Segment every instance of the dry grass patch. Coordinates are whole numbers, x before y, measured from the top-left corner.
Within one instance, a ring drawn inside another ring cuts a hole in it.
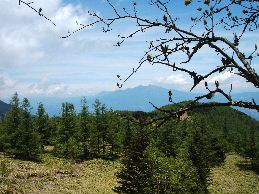
[[[76,163],[70,160],[62,159],[54,157],[48,154],[42,154],[42,162],[38,163],[27,161],[16,160],[9,158],[0,158],[0,162],[4,161],[7,167],[11,172],[6,176],[0,178],[0,192],[9,191],[14,194],[16,190],[18,193],[35,194],[66,194],[88,194],[110,194],[114,193],[112,189],[117,185],[117,180],[114,173],[120,168],[120,163],[117,161],[108,161],[100,159],[96,159],[82,162],[83,163]]]
[[[219,167],[213,168],[212,171],[212,183],[209,187],[210,192],[213,194],[258,194],[259,192],[259,175],[258,175],[250,169],[249,171],[250,161],[250,160],[242,157],[236,154],[229,154],[226,158],[225,164]],[[244,168],[246,165],[247,169]]]
[[[16,160],[12,158],[8,158],[0,157],[0,194],[8,193],[11,194],[17,193],[22,194],[99,194],[113,194],[113,188],[118,185],[115,173],[120,169],[121,165],[119,161],[109,161],[101,159],[97,159],[76,163],[74,161],[65,159],[57,158],[49,154],[42,154],[42,162],[36,162]],[[250,161],[235,154],[228,154],[224,165],[212,169],[212,183],[209,188],[210,193],[215,194],[254,194],[259,193],[259,176],[249,169],[239,168],[249,166]]]

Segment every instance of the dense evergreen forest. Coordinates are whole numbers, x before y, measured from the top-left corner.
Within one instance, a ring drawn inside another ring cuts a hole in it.
[[[0,122],[0,151],[9,156],[25,160],[35,160],[40,162],[40,155],[44,150],[44,146],[53,145],[52,154],[58,157],[72,159],[78,162],[95,158],[114,159],[121,158],[123,167],[117,175],[120,185],[113,189],[118,193],[200,193],[208,193],[210,169],[223,163],[226,153],[235,152],[241,155],[252,159],[253,169],[258,172],[259,164],[259,122],[238,111],[228,107],[217,107],[198,109],[188,112],[176,119],[171,119],[164,123],[158,121],[148,125],[143,125],[147,121],[165,116],[163,112],[157,110],[152,112],[116,111],[110,110],[97,99],[93,105],[94,111],[89,112],[86,98],[82,99],[81,112],[76,113],[74,105],[66,102],[61,105],[61,116],[49,117],[43,104],[39,104],[36,115],[31,114],[31,106],[27,97],[21,101],[16,93],[11,100],[12,108]],[[169,105],[160,109],[167,110],[179,108],[189,102]]]

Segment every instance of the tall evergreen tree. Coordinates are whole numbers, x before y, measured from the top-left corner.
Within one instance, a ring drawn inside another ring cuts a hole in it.
[[[100,117],[101,113],[101,102],[97,99],[96,99],[93,105],[94,110],[93,117],[93,121],[91,129],[90,138],[90,143],[91,149],[94,154],[100,154],[100,145],[101,141],[100,132],[101,121]]]
[[[199,178],[198,185],[199,183],[199,187],[201,190],[201,194],[206,194],[208,193],[208,189],[209,179],[208,181],[210,171],[209,158],[208,154],[210,150],[206,149],[209,142],[206,142],[206,137],[204,136],[204,132],[203,128],[196,128],[191,135],[191,137],[188,150],[189,150],[189,155],[192,162],[196,168],[197,170],[197,174]]]
[[[63,103],[62,106],[62,116],[60,120],[60,124],[59,128],[57,132],[57,138],[55,147],[54,152],[57,156],[61,156],[62,157],[76,159],[82,155],[83,155],[83,147],[80,141],[80,133],[79,128],[77,124],[76,115],[74,107],[74,105],[69,103]]]
[[[33,128],[33,122],[32,117],[30,112],[31,108],[29,100],[26,98],[23,100],[21,108],[20,105],[18,95],[16,92],[12,98],[11,103],[12,107],[10,111],[7,115],[6,122],[5,139],[4,137],[5,147],[6,152],[14,155],[15,157],[23,159],[36,159],[41,152],[40,136]]]
[[[88,157],[90,153],[89,146],[90,138],[89,140],[90,134],[90,117],[86,98],[84,97],[81,101],[82,105],[82,109],[80,115],[79,113],[80,130],[82,134],[82,135],[81,139],[83,143],[84,155],[86,157]]]
[[[42,150],[41,149],[40,137],[38,133],[38,132],[33,129],[33,122],[32,118],[31,113],[30,114],[32,108],[28,99],[24,98],[22,105],[21,117],[21,121],[17,133],[17,138],[15,146],[16,148],[15,155],[21,158],[30,159],[34,159],[38,157]]]
[[[102,147],[102,152],[104,155],[105,151],[105,143],[107,135],[107,128],[108,130],[107,121],[107,115],[105,114],[107,111],[107,109],[105,105],[101,103],[98,99],[96,99],[94,105],[93,103],[94,111],[94,125],[91,132],[91,146],[96,150],[97,154],[100,154],[101,153],[101,149]]]
[[[49,140],[51,135],[51,133],[49,125],[49,119],[48,115],[45,110],[44,106],[41,102],[38,106],[36,117],[36,119],[35,126],[38,133],[40,134],[43,145],[45,145],[49,144]]]
[[[149,188],[149,184],[147,181],[146,177],[150,177],[147,175],[149,172],[149,166],[146,160],[146,158],[145,153],[144,155],[145,150],[149,144],[149,139],[147,135],[143,133],[142,129],[137,135],[137,136],[133,138],[132,142],[133,143],[129,145],[125,151],[125,156],[123,160],[122,161],[123,167],[121,171],[116,175],[119,179],[120,186],[119,186],[114,190],[118,193],[135,194],[143,193],[144,194],[146,193],[146,189]]]
[[[10,103],[11,104],[11,108],[9,112],[8,112],[6,116],[5,127],[4,133],[2,137],[4,150],[8,153],[12,153],[15,151],[15,147],[17,138],[17,131],[19,130],[19,126],[21,121],[21,114],[20,101],[17,93],[15,93],[12,97]]]

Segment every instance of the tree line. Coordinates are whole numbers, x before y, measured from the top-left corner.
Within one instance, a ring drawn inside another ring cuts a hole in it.
[[[225,155],[230,152],[235,152],[251,158],[254,169],[258,170],[259,162],[259,122],[240,112],[227,107],[219,107],[199,109],[190,111],[180,118],[171,120],[161,124],[159,120],[149,125],[143,124],[160,117],[165,113],[157,110],[149,113],[138,111],[111,111],[97,99],[93,105],[93,112],[89,111],[86,98],[82,99],[80,112],[76,113],[74,105],[70,103],[62,103],[60,116],[49,117],[42,103],[39,104],[35,115],[31,114],[31,106],[29,100],[25,97],[21,102],[16,92],[11,100],[11,109],[0,123],[0,151],[16,158],[28,160],[40,160],[41,153],[45,152],[44,147],[50,145],[54,147],[52,154],[57,157],[69,158],[79,162],[83,160],[99,157],[110,159],[120,158],[123,165],[117,175],[120,185],[113,189],[118,193],[208,193],[209,178],[211,168],[224,162]],[[184,103],[165,106],[162,110],[168,110],[185,106]]]
[[[66,102],[62,103],[61,112],[61,116],[49,117],[42,103],[39,104],[35,115],[31,114],[31,106],[29,101],[26,97],[20,102],[17,92],[11,99],[11,109],[6,115],[1,124],[1,137],[0,150],[22,159],[36,159],[43,150],[44,146],[49,145],[55,146],[53,152],[56,156],[75,159],[79,158],[88,158],[100,156],[110,157],[114,156],[123,149],[124,129],[123,131],[126,122],[114,114],[103,104],[97,99],[93,105],[94,109],[92,113],[89,112],[86,100],[84,97],[82,100],[81,112],[77,114],[74,105]]]

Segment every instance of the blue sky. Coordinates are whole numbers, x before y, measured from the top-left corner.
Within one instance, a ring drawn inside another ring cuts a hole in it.
[[[22,96],[26,97],[49,96],[63,97],[74,96],[86,96],[95,94],[104,91],[109,91],[118,89],[116,85],[117,81],[117,73],[124,77],[131,73],[132,68],[137,66],[139,60],[143,55],[147,47],[146,40],[151,40],[159,36],[163,33],[158,30],[153,30],[144,34],[140,34],[127,42],[121,47],[114,47],[113,44],[116,43],[118,33],[126,35],[133,31],[134,24],[128,23],[119,23],[114,26],[114,31],[105,35],[99,27],[93,27],[80,32],[66,39],[58,38],[77,28],[76,20],[84,24],[89,23],[91,19],[87,13],[88,10],[94,10],[103,15],[112,15],[112,10],[104,0],[35,0],[33,6],[43,8],[43,13],[52,19],[57,25],[56,27],[44,20],[27,7],[18,5],[18,0],[0,0],[0,26],[0,99],[9,99],[15,91]],[[178,72],[174,74],[171,69],[161,66],[153,66],[146,64],[125,84],[124,88],[134,87],[140,85],[154,84],[159,86],[181,90],[188,91],[191,87],[192,80],[184,74]],[[202,73],[213,67],[209,64],[217,65],[220,60],[216,57],[208,49],[204,49],[197,56],[189,66]],[[219,80],[228,87],[229,83],[233,83],[235,92],[252,91],[256,91],[253,87],[225,71],[223,74],[212,77],[208,80],[212,82],[216,79]],[[246,53],[252,49],[251,44],[258,43],[258,32],[248,33],[240,46]],[[158,11],[151,9],[147,9],[145,1],[138,1],[140,12],[144,17],[155,17],[159,15]],[[174,13],[182,17],[189,17],[193,14],[182,3],[173,9]],[[132,1],[126,0],[112,0],[117,8],[126,7]],[[181,60],[182,56],[176,55],[177,60]],[[203,89],[198,87],[194,92],[198,92]],[[231,37],[232,33],[226,34],[223,35]],[[187,24],[186,20],[183,20],[183,26]],[[258,62],[255,67],[258,71]]]

